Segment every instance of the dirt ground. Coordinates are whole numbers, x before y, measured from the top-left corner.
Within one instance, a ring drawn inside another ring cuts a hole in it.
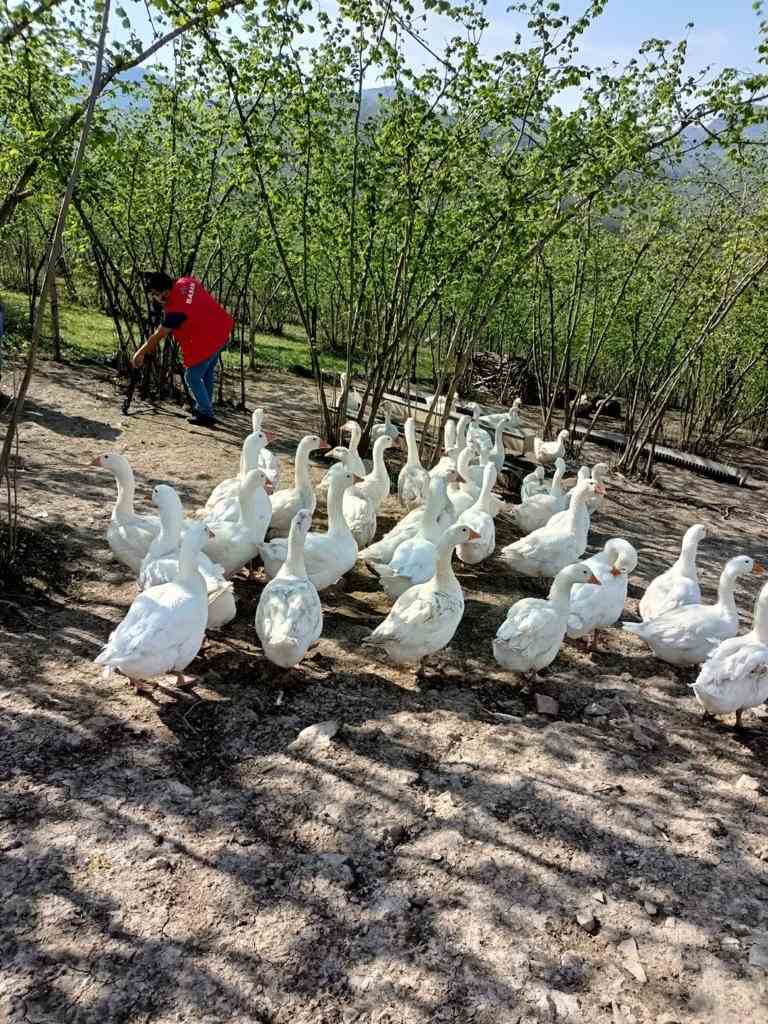
[[[653,659],[639,642],[614,628],[597,654],[569,645],[533,692],[498,669],[490,642],[512,601],[533,590],[492,561],[460,573],[467,613],[453,643],[421,677],[373,662],[358,643],[389,607],[372,577],[360,569],[324,595],[325,637],[300,672],[285,674],[262,657],[252,624],[262,580],[236,580],[239,616],[192,666],[202,683],[188,695],[165,689],[153,701],[134,694],[119,677],[104,681],[91,661],[133,598],[135,582],[110,556],[104,537],[114,493],[113,479],[87,465],[95,454],[115,447],[131,457],[141,509],[158,479],[176,483],[189,508],[202,503],[214,482],[233,473],[249,417],[231,411],[215,435],[191,427],[176,408],[133,410],[127,419],[106,372],[41,364],[22,433],[21,497],[28,548],[41,568],[23,593],[7,588],[0,604],[0,1020],[22,1024],[272,1023],[277,1024],[560,1024],[745,1024],[768,1020],[768,832],[766,825],[768,726],[764,710],[745,716],[745,732],[703,722],[684,675]],[[712,525],[699,557],[706,593],[713,594],[720,564],[736,552],[765,557],[767,457],[752,448],[726,456],[750,468],[753,486],[742,490],[664,467],[656,489],[613,478],[604,512],[594,518],[591,550],[618,534],[641,549],[627,612],[632,618],[644,583],[674,557],[683,530],[697,520]],[[267,372],[250,393],[286,453],[316,423],[313,387],[301,379]],[[290,747],[302,728],[329,720],[340,727],[329,743]],[[536,713],[536,692],[560,701],[556,718]],[[738,592],[747,623],[758,580]]]

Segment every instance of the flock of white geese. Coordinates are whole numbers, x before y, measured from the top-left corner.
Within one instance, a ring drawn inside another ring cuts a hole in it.
[[[387,617],[361,642],[397,664],[415,665],[449,645],[464,615],[464,595],[453,569],[454,554],[466,565],[480,564],[495,553],[509,573],[552,581],[547,598],[526,597],[512,605],[492,641],[493,656],[504,669],[529,677],[554,662],[565,639],[586,638],[595,647],[598,631],[616,625],[624,612],[629,576],[637,566],[638,552],[623,538],[611,538],[600,552],[584,560],[592,516],[602,508],[609,466],[581,467],[574,487],[564,490],[566,431],[551,443],[535,438],[536,469],[522,481],[519,505],[505,504],[493,491],[505,459],[503,432],[519,425],[519,401],[504,415],[483,416],[477,405],[472,415],[446,421],[443,453],[429,471],[420,461],[414,418],[404,423],[407,458],[397,480],[397,494],[406,514],[378,539],[377,514],[391,490],[385,452],[403,441],[389,414],[372,431],[372,469],[368,471],[358,452],[361,431],[355,419],[346,424],[350,442],[329,452],[337,460],[316,488],[309,469],[310,453],[330,447],[316,435],[302,437],[295,455],[293,484],[281,487],[281,464],[268,445],[274,436],[263,430],[261,409],[253,413],[252,431],[244,440],[237,475],[216,485],[203,509],[188,517],[173,486],[157,485],[151,495],[158,515],[137,514],[134,507],[134,474],[126,457],[114,452],[98,456],[93,463],[115,475],[117,496],[106,537],[114,556],[138,576],[138,594],[96,660],[108,674],[117,670],[140,692],[151,692],[158,677],[172,674],[181,689],[196,681],[184,672],[198,654],[208,630],[221,628],[237,616],[232,577],[260,558],[267,578],[256,609],[255,626],[265,657],[287,670],[297,665],[323,634],[323,611],[319,592],[337,583],[358,561],[365,564],[394,603]],[[737,578],[764,568],[744,554],[730,559],[722,570],[716,603],[703,604],[695,558],[706,527],[694,524],[685,534],[678,559],[649,585],[639,605],[641,623],[624,622],[623,629],[640,637],[657,657],[674,665],[701,667],[692,689],[708,715],[735,713],[738,727],[743,711],[768,700],[768,582],[757,597],[752,631],[740,636],[734,592]],[[524,536],[496,552],[495,519],[501,512],[514,520]],[[319,533],[311,529],[318,491],[325,494],[328,529]],[[359,412],[352,394],[348,414]]]

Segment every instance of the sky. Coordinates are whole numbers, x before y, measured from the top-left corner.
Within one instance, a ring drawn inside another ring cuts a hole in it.
[[[758,66],[754,49],[757,39],[757,18],[752,9],[752,0],[608,0],[606,9],[581,40],[581,60],[588,65],[610,65],[612,60],[623,64],[635,54],[644,40],[654,37],[676,41],[687,36],[689,43],[689,71],[694,72],[708,65],[716,71],[727,65],[752,72]],[[512,47],[515,35],[526,23],[518,15],[506,13],[509,0],[487,0],[486,15],[491,24],[480,46],[486,56]],[[455,32],[455,23],[431,12],[423,30],[424,38],[439,52],[442,43]],[[143,37],[150,33],[143,0],[123,2]],[[561,0],[561,10],[575,19],[584,11],[584,0]],[[412,43],[408,52],[409,59],[418,64],[425,55],[416,43]],[[336,10],[334,0],[315,0],[331,14]],[[694,22],[694,29],[685,29],[688,22]],[[383,84],[373,79],[370,84]]]

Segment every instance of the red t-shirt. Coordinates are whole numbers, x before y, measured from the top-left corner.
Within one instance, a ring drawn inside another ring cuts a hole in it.
[[[165,314],[179,313],[184,316],[183,322],[173,328],[173,334],[182,351],[184,367],[195,366],[220,350],[226,342],[233,329],[234,321],[224,308],[207,292],[199,280],[190,275],[175,280],[165,307]]]

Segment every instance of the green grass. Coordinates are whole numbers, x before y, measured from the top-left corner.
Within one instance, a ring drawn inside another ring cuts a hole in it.
[[[60,321],[63,355],[71,360],[88,359],[108,360],[119,347],[113,321],[103,314],[70,303],[60,302]],[[255,357],[258,365],[284,370],[297,364],[310,368],[308,343],[302,327],[288,324],[281,336],[257,333],[255,337]],[[28,301],[25,294],[0,287],[0,301],[4,303],[6,314],[6,329],[10,336],[29,336]],[[345,369],[346,359],[325,352],[321,357],[321,369],[340,372]],[[429,351],[425,350],[419,353],[417,368],[420,379],[431,380],[431,363]],[[223,353],[225,366],[235,369],[239,365],[239,351],[234,348]],[[52,333],[50,317],[47,317],[43,335],[43,350],[50,353]],[[244,355],[246,368],[250,360],[247,350]]]

